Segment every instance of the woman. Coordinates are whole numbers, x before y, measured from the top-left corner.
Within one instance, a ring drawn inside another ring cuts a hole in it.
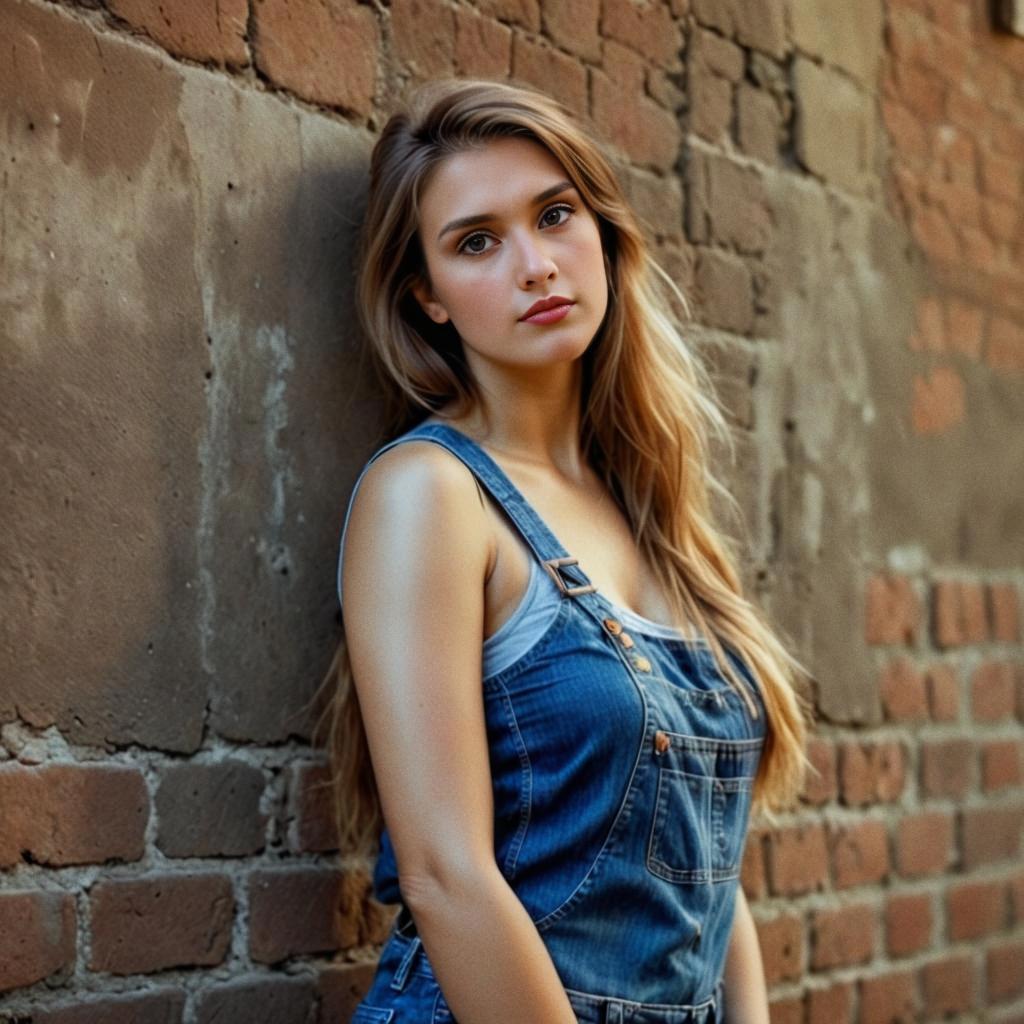
[[[737,881],[751,802],[770,810],[791,800],[802,782],[804,723],[790,673],[798,667],[742,593],[733,555],[709,516],[709,433],[729,438],[706,373],[684,341],[668,296],[683,297],[653,260],[607,159],[561,104],[529,88],[458,79],[422,86],[409,110],[391,116],[375,148],[360,262],[358,308],[393,406],[391,441],[376,451],[356,482],[342,531],[338,579],[345,637],[330,671],[332,746],[343,850],[378,852],[373,881],[378,900],[403,904],[354,1022],[505,1024],[769,1020],[755,927]]]

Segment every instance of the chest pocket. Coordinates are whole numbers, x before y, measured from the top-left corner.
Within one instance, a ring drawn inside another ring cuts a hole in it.
[[[654,810],[647,847],[646,866],[654,875],[678,884],[709,884],[738,877],[762,739],[733,740],[715,739],[659,730],[654,735],[651,754],[658,766]]]

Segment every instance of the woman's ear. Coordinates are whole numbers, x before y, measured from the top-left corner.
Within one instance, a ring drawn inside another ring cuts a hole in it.
[[[411,290],[414,296],[428,317],[436,323],[443,324],[449,320],[449,316],[443,306],[435,298],[428,282],[418,276],[411,286]]]

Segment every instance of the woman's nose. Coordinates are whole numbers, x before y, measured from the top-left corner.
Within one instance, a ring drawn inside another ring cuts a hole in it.
[[[547,280],[557,274],[557,267],[543,240],[532,238],[521,239],[518,244],[518,261],[520,284],[525,285],[531,284],[541,280]]]

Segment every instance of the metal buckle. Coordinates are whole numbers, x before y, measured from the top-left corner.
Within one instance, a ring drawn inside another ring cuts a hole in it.
[[[575,596],[592,592],[598,588],[592,583],[568,586],[557,568],[561,566],[578,564],[578,559],[570,556],[542,560],[542,563],[557,585],[563,596]]]

